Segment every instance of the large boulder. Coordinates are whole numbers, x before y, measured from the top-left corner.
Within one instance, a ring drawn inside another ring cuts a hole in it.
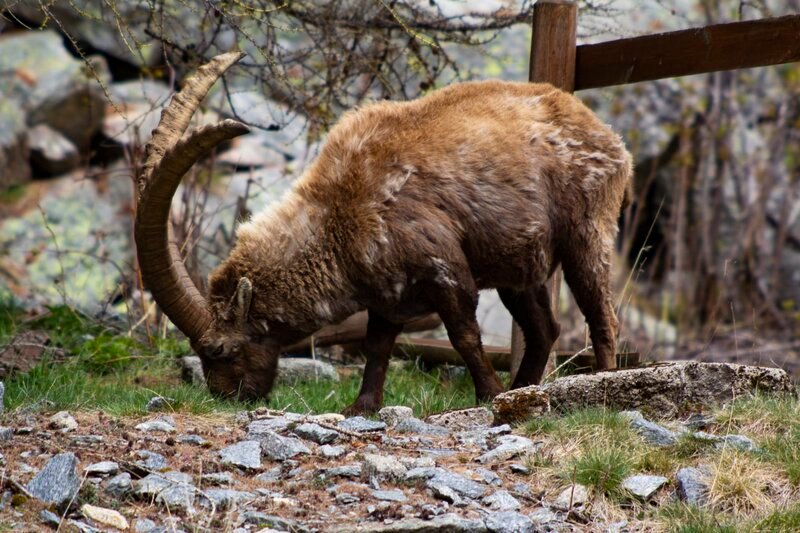
[[[13,72],[14,76],[8,76],[3,83],[2,92],[5,98],[11,98],[19,104],[27,115],[27,125],[46,124],[60,133],[81,150],[86,150],[93,135],[100,129],[105,109],[105,101],[102,90],[85,63],[75,58],[65,49],[62,38],[53,31],[18,32],[0,36],[0,72]]]
[[[787,373],[781,369],[723,363],[673,362],[642,368],[611,371],[565,377],[544,385],[524,387],[498,395],[493,402],[496,423],[527,418],[543,413],[542,402],[532,402],[531,397],[539,400],[546,394],[553,409],[567,411],[582,407],[605,406],[621,409],[639,409],[665,417],[677,415],[687,407],[717,405],[738,397],[759,391],[777,393],[795,394],[795,389]]]

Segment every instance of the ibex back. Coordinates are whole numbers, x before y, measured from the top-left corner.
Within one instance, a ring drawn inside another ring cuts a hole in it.
[[[247,130],[233,120],[206,127],[179,141],[195,108],[213,81],[239,57],[229,53],[204,66],[167,108],[150,144],[142,184],[136,235],[145,283],[171,319],[186,333],[201,358],[211,391],[246,398],[266,397],[272,384],[281,348],[361,309],[368,309],[367,360],[361,391],[349,412],[370,412],[380,408],[390,352],[404,321],[436,311],[473,377],[477,399],[486,400],[503,389],[483,350],[475,314],[479,289],[495,288],[524,333],[527,348],[513,387],[539,382],[558,329],[544,285],[559,263],[589,326],[599,368],[613,368],[618,324],[612,305],[610,270],[618,216],[630,193],[631,159],[621,139],[576,98],[549,85],[491,81],[454,84],[411,102],[380,102],[346,114],[332,130],[318,158],[281,201],[241,226],[232,253],[210,276],[207,300],[188,281],[176,247],[169,242],[165,211],[183,173],[217,143]]]

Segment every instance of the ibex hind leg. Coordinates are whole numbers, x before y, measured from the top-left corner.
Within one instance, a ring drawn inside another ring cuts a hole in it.
[[[525,349],[523,358],[511,388],[517,388],[540,383],[553,345],[560,333],[560,327],[552,311],[550,301],[550,294],[547,286],[542,285],[521,291],[517,291],[510,289],[498,289],[498,293],[503,303],[522,330],[525,342]]]
[[[618,321],[614,310],[611,286],[611,269],[612,245],[604,246],[599,238],[576,239],[565,253],[565,257],[562,263],[565,279],[573,294],[577,304],[584,316],[589,327],[592,344],[596,357],[598,370],[616,368],[616,339],[618,331]]]
[[[434,307],[442,320],[452,344],[464,361],[473,379],[477,401],[487,401],[503,391],[503,387],[482,347],[480,330],[476,317],[478,294],[477,287],[467,267],[465,266],[445,282],[438,282],[433,285],[430,293],[433,299]]]
[[[351,416],[361,414],[370,414],[379,410],[383,402],[384,385],[390,357],[394,343],[398,334],[402,331],[403,325],[390,322],[374,312],[369,311],[365,347],[367,359],[360,391],[354,403],[343,411],[344,415]]]

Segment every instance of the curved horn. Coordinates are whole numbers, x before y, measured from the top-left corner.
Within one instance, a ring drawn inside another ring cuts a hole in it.
[[[172,198],[183,176],[193,165],[220,143],[250,131],[245,125],[233,120],[227,120],[196,129],[182,139],[193,115],[210,88],[225,71],[245,55],[237,51],[217,56],[197,71],[163,111],[159,123],[146,147],[146,160],[138,181],[139,193],[134,232],[138,258],[143,282],[165,314],[192,341],[201,337],[211,321],[207,303],[190,278],[183,263],[179,248],[172,238],[169,217]]]

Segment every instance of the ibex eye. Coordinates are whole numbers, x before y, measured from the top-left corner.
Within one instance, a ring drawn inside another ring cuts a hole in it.
[[[214,351],[212,354],[214,356],[218,356],[222,354],[224,350],[224,344],[220,344]]]

